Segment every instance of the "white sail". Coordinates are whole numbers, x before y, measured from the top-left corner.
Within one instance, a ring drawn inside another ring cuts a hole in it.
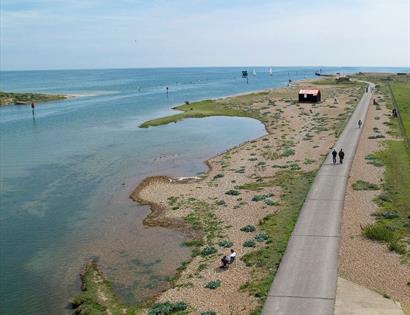
[[[256,76],[256,70],[254,68],[253,72],[253,76]]]
[[[269,70],[270,77],[271,75],[272,77],[273,72],[271,67]]]

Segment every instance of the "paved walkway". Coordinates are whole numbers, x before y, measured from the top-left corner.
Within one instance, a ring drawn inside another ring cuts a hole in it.
[[[338,277],[337,294],[335,305],[335,315],[405,315],[399,303],[397,303],[390,299],[384,297],[380,294],[347,280]]]
[[[338,140],[335,147],[338,152],[341,147],[345,153],[345,159],[343,164],[332,165],[332,158],[330,154],[316,176],[300,214],[294,230],[263,309],[263,314],[282,315],[333,315],[335,302],[340,234],[341,217],[347,180],[358,143],[361,130],[356,126],[359,119],[365,122],[368,106],[372,96],[372,92],[366,92],[363,96]],[[370,84],[371,91],[375,85]]]

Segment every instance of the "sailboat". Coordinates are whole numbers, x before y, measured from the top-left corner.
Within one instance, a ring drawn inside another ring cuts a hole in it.
[[[274,75],[273,74],[272,68],[270,68],[269,71],[270,76]]]
[[[252,75],[253,73],[253,76],[256,76],[256,70],[254,68]]]

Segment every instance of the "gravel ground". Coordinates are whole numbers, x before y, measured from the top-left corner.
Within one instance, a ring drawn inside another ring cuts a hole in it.
[[[410,288],[407,284],[410,279],[410,265],[400,263],[400,256],[393,252],[389,251],[387,245],[365,239],[360,228],[375,221],[371,214],[377,211],[377,206],[372,200],[381,191],[356,191],[352,190],[352,184],[358,180],[363,180],[380,185],[383,181],[383,167],[377,167],[366,163],[365,156],[382,149],[382,143],[384,139],[367,139],[374,134],[373,128],[379,128],[382,134],[388,138],[387,127],[382,123],[389,120],[390,111],[382,103],[381,110],[376,110],[376,106],[370,106],[367,118],[364,124],[362,133],[349,178],[345,197],[342,224],[342,235],[339,264],[339,272],[340,276],[368,288],[389,296],[393,299],[400,302],[405,313],[410,315]]]

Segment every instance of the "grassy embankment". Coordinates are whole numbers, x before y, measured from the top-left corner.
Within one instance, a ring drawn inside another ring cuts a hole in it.
[[[389,78],[379,78],[377,87],[386,95],[386,104],[391,110],[393,106],[388,87],[389,82],[400,112],[404,127],[404,134],[400,127],[398,118],[391,118],[389,124],[391,134],[397,136],[397,140],[389,140],[384,142],[384,149],[367,157],[369,162],[377,166],[385,166],[384,183],[382,186],[383,192],[374,200],[379,206],[379,211],[375,214],[376,218],[375,223],[366,226],[363,231],[364,235],[370,239],[387,243],[390,250],[394,251],[402,255],[403,259],[407,260],[409,257],[408,247],[410,243],[410,151],[403,139],[406,135],[410,139],[410,94],[409,77],[404,77],[392,76]]]
[[[0,92],[0,106],[9,105],[28,105],[32,103],[32,102],[39,103],[66,99],[68,97],[61,95],[38,94],[36,93],[18,93],[4,92]]]
[[[201,118],[213,116],[226,116],[249,117],[262,120],[260,114],[249,106],[259,97],[261,97],[267,94],[266,92],[259,92],[235,97],[235,104],[231,98],[212,100],[205,100],[187,104],[185,104],[172,108],[183,112],[173,115],[159,118],[147,121],[140,125],[141,128],[145,128],[173,123],[188,118]],[[248,108],[243,107],[247,104],[249,104]]]
[[[87,266],[85,272],[81,275],[82,285],[82,292],[76,295],[72,300],[72,308],[75,309],[75,314],[88,315],[99,315],[103,314],[120,315],[139,315],[143,313],[142,307],[134,307],[121,303],[115,293],[110,282],[106,280],[104,276],[98,268],[96,262],[92,261]],[[164,314],[183,315],[189,313],[189,307],[186,303],[182,302],[171,303],[171,302],[153,304],[148,311],[148,315],[160,315]]]

